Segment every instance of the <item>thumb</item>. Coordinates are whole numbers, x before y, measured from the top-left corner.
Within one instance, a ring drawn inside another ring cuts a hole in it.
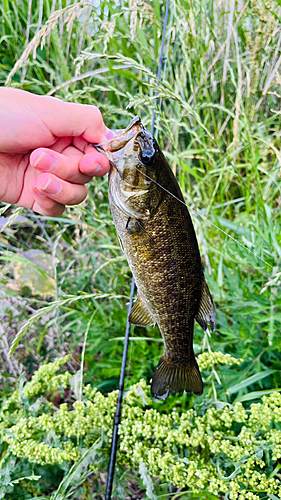
[[[46,100],[43,107],[48,109],[47,117],[45,114],[44,121],[45,123],[53,134],[58,137],[73,136],[82,136],[87,142],[101,142],[105,140],[106,128],[100,111],[96,106],[64,102],[52,97],[43,96],[38,98]]]
[[[1,112],[0,129],[0,148],[1,152],[14,154],[18,153],[23,154],[40,147],[50,147],[58,137],[75,137],[80,136],[90,143],[106,141],[105,135],[106,129],[99,109],[94,106],[64,102],[54,97],[36,95],[19,89],[7,88],[0,88],[0,108]]]

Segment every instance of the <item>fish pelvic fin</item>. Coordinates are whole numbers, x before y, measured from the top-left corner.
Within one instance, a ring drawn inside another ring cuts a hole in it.
[[[139,292],[138,291],[137,299],[133,307],[129,317],[129,322],[132,324],[140,326],[151,326],[155,324],[156,322],[154,318],[152,316]]]
[[[197,362],[195,357],[183,365],[177,365],[162,356],[153,377],[151,388],[151,393],[153,397],[164,400],[171,394],[187,392],[192,392],[197,395],[201,395],[203,392],[203,383]]]
[[[213,333],[216,323],[216,314],[215,309],[211,295],[207,284],[205,280],[203,282],[201,299],[197,316],[195,318],[196,320],[205,332],[207,329],[209,325]]]

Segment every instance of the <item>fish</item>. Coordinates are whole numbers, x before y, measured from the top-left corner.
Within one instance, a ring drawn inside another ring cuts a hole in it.
[[[111,212],[119,240],[135,280],[138,291],[137,298],[129,317],[130,324],[148,326],[157,324],[164,341],[164,350],[152,379],[151,392],[153,397],[164,400],[171,394],[187,392],[199,395],[203,394],[203,382],[195,356],[193,346],[194,319],[205,330],[209,327],[213,332],[216,324],[216,314],[212,298],[204,276],[196,235],[190,215],[178,183],[165,157],[153,135],[144,126],[137,115],[130,123],[126,129],[121,131],[104,146],[98,149],[106,155],[111,165],[109,176],[109,200]]]

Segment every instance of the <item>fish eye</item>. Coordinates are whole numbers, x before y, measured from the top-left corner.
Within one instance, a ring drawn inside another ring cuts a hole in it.
[[[154,154],[154,150],[153,152],[150,150],[143,150],[142,152],[141,150],[140,158],[141,162],[145,165],[151,165],[153,162]]]

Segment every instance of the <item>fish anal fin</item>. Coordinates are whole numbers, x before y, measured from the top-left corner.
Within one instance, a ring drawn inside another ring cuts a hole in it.
[[[154,319],[148,309],[144,301],[139,292],[138,291],[137,299],[134,305],[130,314],[129,319],[130,323],[140,326],[151,326],[155,324],[156,323]]]
[[[208,326],[211,328],[211,331],[214,331],[216,323],[216,314],[212,298],[207,284],[205,280],[204,280],[202,288],[202,292],[200,304],[198,313],[195,319],[204,330],[207,330]]]
[[[152,380],[151,391],[152,396],[158,399],[166,399],[171,394],[187,392],[192,392],[197,395],[201,395],[203,392],[203,384],[200,372],[195,357],[183,365],[177,365],[166,359],[162,355]]]

